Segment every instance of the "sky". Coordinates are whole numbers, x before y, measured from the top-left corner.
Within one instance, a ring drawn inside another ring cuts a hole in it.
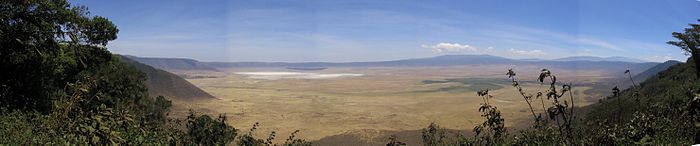
[[[665,42],[675,40],[670,33],[681,31],[691,23],[700,23],[700,1],[696,0],[478,0],[457,0],[453,1],[439,0],[424,1],[414,0],[279,0],[251,0],[247,1],[233,0],[138,0],[102,1],[72,0],[73,5],[87,5],[92,15],[107,17],[119,27],[118,39],[109,43],[108,48],[114,53],[148,57],[167,57],[190,58],[202,61],[226,61],[306,62],[313,61],[336,62],[392,60],[458,54],[485,54],[518,59],[551,59],[572,56],[597,56],[601,57],[620,56],[651,61],[678,60],[684,61],[687,57],[682,50]]]

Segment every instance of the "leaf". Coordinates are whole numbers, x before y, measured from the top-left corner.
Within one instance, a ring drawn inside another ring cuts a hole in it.
[[[87,132],[92,133],[96,130],[92,127],[86,127],[87,131]]]
[[[517,75],[516,74],[513,70],[514,69],[508,69],[508,72],[505,74],[509,77],[507,78],[511,78]]]
[[[91,141],[93,142],[91,143],[99,143],[100,139],[98,136],[93,136]]]

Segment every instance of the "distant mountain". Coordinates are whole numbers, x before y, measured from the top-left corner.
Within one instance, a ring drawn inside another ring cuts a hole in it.
[[[163,96],[167,97],[171,99],[188,100],[211,99],[216,98],[209,94],[182,78],[176,75],[166,71],[154,68],[145,64],[143,64],[131,59],[130,57],[119,56],[121,61],[122,61],[133,66],[147,75],[147,79],[146,84],[148,88],[149,95],[154,96]]]
[[[388,61],[366,62],[345,62],[341,63],[319,62],[302,62],[298,63],[278,62],[217,62],[209,63],[210,66],[223,68],[230,67],[388,67],[395,66],[393,67],[408,66],[445,66],[458,65],[481,64],[510,64],[518,61],[506,58],[488,55],[445,55],[435,57],[411,59],[407,59]]]
[[[645,62],[649,62],[644,60],[629,58],[616,56],[612,57],[604,57],[586,56],[571,56],[573,57],[568,57],[556,59],[552,60],[555,61],[610,61],[627,62],[640,63]]]
[[[517,60],[526,61],[546,61],[542,59],[532,58],[528,58],[526,59],[519,59]]]
[[[219,68],[238,67],[319,67],[409,67],[432,66],[445,66],[468,65],[536,65],[549,68],[553,67],[571,69],[588,69],[611,70],[618,70],[628,68],[638,70],[645,70],[659,63],[648,62],[642,63],[618,61],[609,61],[603,60],[601,61],[606,63],[600,63],[601,59],[589,58],[591,59],[579,58],[572,58],[571,61],[564,61],[565,59],[559,61],[553,60],[540,60],[534,59],[518,60],[489,55],[443,55],[445,56],[411,59],[406,59],[390,61],[366,62],[350,62],[340,63],[318,62],[303,62],[299,63],[277,62],[218,62],[208,63],[208,65]]]
[[[140,58],[141,61],[146,60],[146,61],[159,62],[163,64],[183,64],[177,62],[193,62],[197,66],[211,68],[228,68],[263,67],[284,68],[292,70],[312,70],[339,67],[423,67],[446,66],[471,65],[496,65],[519,66],[525,65],[536,66],[543,68],[554,68],[567,69],[572,71],[581,70],[597,70],[603,73],[618,74],[623,77],[624,70],[629,69],[633,72],[632,76],[638,76],[636,80],[642,81],[643,79],[654,75],[661,70],[664,70],[669,64],[673,64],[673,61],[662,64],[655,62],[645,62],[641,63],[621,61],[624,59],[613,57],[604,58],[588,57],[570,57],[556,60],[522,59],[518,60],[495,56],[487,55],[445,55],[441,56],[412,59],[407,59],[388,61],[366,62],[301,62],[297,63],[283,62],[200,62],[195,60],[185,59],[149,58],[131,57],[134,58]],[[183,69],[186,67],[169,67]],[[168,61],[173,61],[176,63],[168,63]]]
[[[152,58],[140,57],[125,55],[126,57],[141,63],[160,69],[167,70],[201,70],[216,71],[218,70],[214,67],[210,66],[206,63],[200,62],[196,60],[192,59],[176,58]]]
[[[621,57],[606,57],[608,58],[584,56],[570,57],[552,60],[528,59],[522,59],[518,60],[489,55],[442,55],[444,56],[410,59],[405,59],[389,61],[363,62],[199,62],[195,60],[187,59],[153,58],[145,58],[133,57],[138,59],[137,61],[159,65],[159,64],[172,65],[171,67],[162,67],[165,68],[175,68],[186,69],[189,67],[196,68],[188,65],[193,64],[200,68],[223,68],[266,67],[293,68],[318,68],[341,67],[421,67],[444,66],[473,65],[536,65],[545,68],[559,68],[579,70],[585,69],[608,70],[618,70],[631,69],[637,71],[644,71],[660,63],[654,62],[645,62],[638,60]],[[192,62],[190,63],[181,63],[183,62]]]
[[[673,60],[670,60],[663,63],[657,65],[640,73],[636,74],[633,78],[636,82],[642,82],[651,77],[655,76],[660,72],[668,69],[669,67],[680,64],[681,62]]]

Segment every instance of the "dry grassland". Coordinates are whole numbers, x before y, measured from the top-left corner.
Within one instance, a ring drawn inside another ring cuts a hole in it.
[[[481,86],[488,81],[497,88],[491,92],[494,97],[495,104],[503,113],[508,127],[531,116],[526,104],[507,80],[505,73],[510,66],[462,66],[456,67],[388,68],[330,68],[316,73],[344,73],[363,74],[363,76],[322,79],[279,79],[275,80],[253,79],[234,72],[273,72],[277,71],[292,72],[282,68],[249,68],[224,70],[226,76],[215,78],[191,78],[187,80],[220,99],[190,103],[175,101],[176,108],[173,114],[184,115],[186,108],[192,108],[212,114],[223,113],[228,114],[230,124],[237,128],[246,129],[258,121],[261,126],[257,134],[264,137],[271,131],[277,131],[279,139],[283,139],[294,130],[301,130],[301,137],[310,140],[317,140],[323,137],[366,130],[378,130],[401,131],[421,129],[430,123],[435,122],[446,128],[455,129],[470,129],[483,120],[477,110],[481,101],[475,92],[478,88],[494,86]],[[596,82],[610,80],[604,71],[572,71],[552,69],[557,76],[565,82]],[[539,72],[539,67],[520,66],[515,68],[519,78],[525,82],[524,89],[529,92],[543,91],[548,87],[534,82]],[[576,105],[580,106],[594,103],[598,97],[583,95],[584,91],[592,88],[584,86],[575,86]],[[448,79],[463,79],[465,82],[451,82],[429,83],[424,81],[444,81]],[[542,105],[536,101],[535,108],[542,112]],[[197,72],[202,77],[207,73]]]

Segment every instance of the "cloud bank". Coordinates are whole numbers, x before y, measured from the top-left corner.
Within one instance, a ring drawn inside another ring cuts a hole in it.
[[[433,45],[422,45],[420,46],[424,48],[428,48],[432,49],[433,52],[440,53],[452,53],[471,52],[477,52],[478,50],[477,48],[466,44],[452,43],[448,43],[443,42]]]
[[[512,48],[508,50],[511,53],[521,55],[527,55],[532,56],[545,55],[546,53],[541,50],[536,49],[534,50],[520,50]]]

